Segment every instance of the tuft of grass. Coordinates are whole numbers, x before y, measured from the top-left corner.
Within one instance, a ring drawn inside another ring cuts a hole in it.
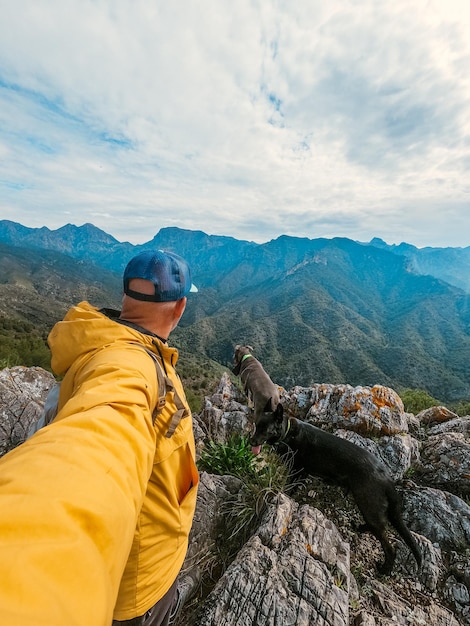
[[[256,474],[256,463],[257,457],[253,455],[251,448],[247,439],[241,435],[235,434],[230,437],[227,442],[217,442],[210,440],[205,446],[202,452],[198,463],[199,469],[218,475],[232,475],[244,480],[248,478],[255,478]]]
[[[289,468],[278,455],[268,450],[263,450],[262,455],[255,457],[250,470],[244,477],[240,476],[242,483],[242,488],[237,496],[224,504],[224,510],[227,532],[229,541],[240,538],[241,544],[245,542],[255,529],[268,504],[280,493],[286,491],[290,474]]]
[[[209,441],[202,452],[198,463],[199,469],[218,475],[231,475],[240,479],[241,487],[237,494],[225,501],[221,508],[223,526],[221,530],[222,540],[219,544],[221,552],[220,557],[224,562],[229,563],[256,528],[267,505],[273,497],[287,489],[290,472],[290,465],[267,446],[263,447],[261,454],[254,456],[247,438],[239,435],[234,435],[225,443]]]

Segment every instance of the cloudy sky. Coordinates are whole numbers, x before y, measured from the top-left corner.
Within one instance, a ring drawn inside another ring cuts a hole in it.
[[[376,235],[389,243],[408,242],[420,247],[470,246],[470,2],[463,0],[0,0],[0,217],[31,227],[92,223],[123,242],[142,243],[151,239],[161,227],[173,226],[260,242],[285,234],[313,238],[343,236],[366,242]]]

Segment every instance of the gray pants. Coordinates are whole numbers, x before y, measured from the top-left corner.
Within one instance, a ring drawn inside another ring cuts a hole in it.
[[[172,619],[177,611],[178,607],[177,586],[177,581],[175,581],[167,593],[151,608],[144,614],[144,615],[124,621],[113,620],[112,626],[170,626]]]

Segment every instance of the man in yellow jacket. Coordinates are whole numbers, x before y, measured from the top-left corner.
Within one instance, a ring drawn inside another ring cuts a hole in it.
[[[195,507],[198,481],[191,414],[175,367],[178,355],[166,342],[184,312],[187,295],[192,288],[189,267],[180,256],[159,251],[146,251],[132,258],[125,270],[122,311],[99,310],[85,302],[73,307],[49,334],[53,370],[64,377],[60,388],[59,411],[54,421],[0,460],[0,623],[10,626],[108,626],[114,625],[157,626],[167,625],[176,588],[176,579],[184,559]],[[163,408],[158,406],[159,388],[155,363],[148,350],[158,358],[166,377],[166,397]]]

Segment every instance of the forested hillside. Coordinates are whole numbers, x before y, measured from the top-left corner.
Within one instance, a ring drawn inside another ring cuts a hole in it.
[[[91,225],[77,227],[70,225],[56,231],[28,229],[10,222],[0,222],[0,239],[11,243],[0,243],[0,281],[2,292],[0,307],[4,338],[0,359],[10,363],[27,354],[18,324],[24,324],[24,333],[31,336],[27,343],[44,345],[44,339],[53,323],[60,319],[69,306],[85,298],[97,306],[120,307],[122,269],[130,258],[141,249],[153,247],[170,249],[189,259],[199,294],[191,294],[184,318],[172,337],[197,385],[204,389],[203,370],[230,367],[235,343],[249,343],[277,383],[286,387],[322,382],[361,385],[383,384],[397,389],[410,388],[421,389],[446,402],[470,398],[470,313],[468,293],[434,276],[416,273],[408,257],[379,245],[366,245],[346,239],[316,239],[281,237],[263,245],[174,228],[163,229],[147,244],[139,246],[119,242]],[[43,363],[48,351],[37,357]],[[36,358],[28,354],[28,366]]]

